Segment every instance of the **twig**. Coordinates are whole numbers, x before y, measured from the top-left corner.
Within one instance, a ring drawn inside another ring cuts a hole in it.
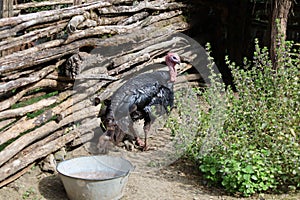
[[[6,185],[12,182],[20,177],[24,174],[34,166],[34,164],[30,164],[32,165],[29,165],[17,173],[5,180],[1,182],[0,183],[0,188],[1,188]]]

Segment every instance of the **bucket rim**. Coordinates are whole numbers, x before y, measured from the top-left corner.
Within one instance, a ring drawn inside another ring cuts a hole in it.
[[[56,169],[56,170],[59,174],[64,176],[67,177],[80,180],[91,181],[104,181],[108,180],[117,179],[123,177],[125,177],[129,175],[129,173],[133,171],[135,167],[134,166],[130,161],[121,157],[115,156],[101,155],[97,155],[99,156],[83,156],[71,158],[63,161],[57,164]],[[74,159],[85,158],[90,158],[92,157],[112,157],[121,159],[125,161],[130,165],[130,169],[127,171],[116,170],[114,169],[116,171],[123,172],[120,175],[109,178],[100,178],[102,179],[96,178],[85,178],[75,177],[71,175],[69,175],[60,171],[59,169],[60,165],[61,165],[66,162]]]

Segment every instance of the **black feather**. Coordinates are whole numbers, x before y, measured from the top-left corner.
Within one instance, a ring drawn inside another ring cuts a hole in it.
[[[121,129],[126,132],[130,131],[128,128],[133,122],[140,119],[144,119],[145,123],[150,122],[153,117],[151,108],[155,106],[155,114],[162,115],[160,114],[168,113],[173,106],[174,100],[173,88],[173,84],[169,83],[170,76],[168,71],[155,71],[157,72],[148,73],[139,75],[129,80],[122,86],[116,91],[112,97],[112,109],[114,114],[114,118],[116,122]]]

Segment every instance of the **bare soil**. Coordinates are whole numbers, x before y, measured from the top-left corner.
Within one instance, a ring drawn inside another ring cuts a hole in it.
[[[294,194],[272,195],[261,194],[250,198],[241,198],[229,196],[221,189],[207,186],[205,181],[200,173],[196,164],[186,158],[179,155],[175,156],[170,154],[173,149],[165,142],[169,140],[167,134],[160,137],[154,137],[150,139],[150,143],[158,149],[145,152],[135,151],[129,152],[121,148],[117,148],[109,154],[122,156],[131,161],[135,166],[135,170],[130,174],[128,183],[127,183],[122,200],[150,200],[154,199],[165,200],[230,200],[241,199],[250,200],[257,199],[261,200],[268,199],[276,199],[295,200],[300,199],[300,194]],[[0,189],[0,199],[33,200],[66,200],[68,199],[61,181],[56,173],[50,173],[42,171],[39,165],[35,165],[24,175],[15,181]],[[66,158],[70,158],[85,155],[90,155],[87,146],[82,146],[67,153]]]

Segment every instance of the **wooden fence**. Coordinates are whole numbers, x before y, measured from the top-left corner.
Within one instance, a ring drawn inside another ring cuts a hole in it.
[[[3,7],[3,17],[0,21],[0,76],[1,80],[0,87],[0,187],[14,180],[24,173],[33,162],[58,150],[67,144],[71,146],[79,145],[91,139],[95,134],[93,130],[101,125],[98,116],[101,105],[94,105],[94,98],[106,99],[120,85],[123,78],[137,71],[141,70],[150,63],[162,63],[164,55],[170,50],[181,51],[185,47],[174,48],[174,42],[181,42],[179,37],[179,41],[167,40],[169,36],[177,32],[186,30],[188,26],[182,14],[185,4],[162,0],[146,1],[125,0],[85,1],[87,2],[65,0],[59,1],[54,0],[40,2],[9,5],[9,15],[5,14],[7,6]],[[198,79],[198,75],[190,75],[186,78],[192,82]],[[186,63],[184,71],[192,66]]]

